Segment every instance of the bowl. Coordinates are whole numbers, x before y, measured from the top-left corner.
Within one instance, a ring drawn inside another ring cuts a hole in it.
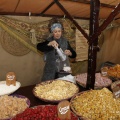
[[[73,106],[72,105],[73,100],[78,96],[79,96],[85,93],[85,92],[89,92],[91,90],[86,90],[88,91],[84,91],[80,92],[72,97],[70,101],[70,107],[74,114],[76,114],[80,119],[81,120],[91,120],[83,116],[75,110]]]
[[[62,80],[58,80],[58,79],[56,80],[51,80],[43,82],[40,82],[42,83],[36,85],[33,89],[33,92],[34,96],[35,96],[41,100],[46,102],[50,102],[57,103],[63,100],[68,100],[77,93],[79,92],[79,87],[75,84],[73,82]]]
[[[13,93],[20,88],[21,84],[20,82],[16,81],[16,86],[12,85],[8,86],[7,84],[6,86],[6,81],[0,81],[0,96],[5,95],[9,95]]]
[[[113,118],[112,120],[115,120],[120,119],[120,113],[119,115],[120,110],[119,105],[120,107],[120,101],[116,99],[113,98],[113,94],[112,93],[109,89],[105,88],[104,88],[100,90],[89,90],[81,92],[72,97],[70,101],[70,106],[72,111],[79,117],[83,120],[98,120],[96,119],[107,120]],[[115,114],[112,114],[113,113]]]
[[[100,73],[96,73],[95,76],[95,84],[94,89],[101,89],[105,87],[109,87],[111,85],[112,81],[112,80],[107,77],[103,77]],[[85,87],[86,87],[87,79],[87,73],[81,73],[83,74],[76,75],[75,78],[76,84],[77,82],[80,86]]]
[[[3,99],[3,101],[7,101],[9,102],[5,104],[4,102],[1,103],[3,104],[4,103],[4,105],[0,107],[2,111],[1,110],[2,114],[1,113],[2,120],[8,120],[12,118],[18,114],[21,113],[30,106],[30,100],[26,97],[22,95],[15,94],[13,95],[7,95],[1,96],[1,102]],[[24,101],[25,99],[24,105],[22,101]],[[24,106],[24,110],[23,108]],[[21,99],[18,99],[19,98]],[[0,119],[1,120],[1,117]]]
[[[57,105],[37,105],[39,106],[35,106],[31,108],[26,109],[23,113],[19,114],[10,120],[26,119],[37,119],[38,120],[38,119],[41,120],[41,119],[48,120],[49,117],[51,120],[56,119],[56,120],[59,119],[58,116],[57,109]],[[71,120],[78,120],[78,118],[71,110]],[[34,115],[34,118],[33,117]]]

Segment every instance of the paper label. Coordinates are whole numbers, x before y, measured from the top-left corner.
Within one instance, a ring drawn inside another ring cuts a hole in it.
[[[116,98],[120,98],[120,85],[117,85],[113,90],[113,97]]]
[[[58,117],[62,120],[71,120],[70,106],[70,105],[69,101],[65,100],[66,101],[63,101],[59,103],[57,109],[58,107]]]
[[[6,83],[8,86],[12,84],[15,86],[16,84],[16,76],[14,72],[8,72],[6,75]]]

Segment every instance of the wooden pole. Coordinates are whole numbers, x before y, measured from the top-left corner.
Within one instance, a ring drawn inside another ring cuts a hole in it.
[[[97,52],[98,48],[97,50],[98,40],[98,39],[97,37],[93,43],[92,41],[89,45],[88,52],[88,68],[87,81],[86,88],[89,89],[94,89],[95,81],[96,64],[96,60]],[[91,0],[90,7],[90,29],[89,38],[93,37],[92,36],[98,28],[99,26],[99,15],[100,5],[100,1],[98,0]]]
[[[120,12],[120,2],[111,13],[108,17],[99,28],[99,29],[96,30],[96,31],[92,36],[89,42],[90,43],[92,43],[94,40],[95,42],[95,40],[101,33],[111,22],[112,21],[114,20],[115,16],[119,14]]]

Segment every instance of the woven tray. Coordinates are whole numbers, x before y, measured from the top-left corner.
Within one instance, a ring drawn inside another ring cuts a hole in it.
[[[72,96],[71,96],[67,98],[56,100],[52,100],[43,98],[38,95],[37,95],[36,91],[36,87],[38,87],[42,85],[43,86],[48,85],[46,84],[50,84],[54,81],[58,81],[56,80],[48,80],[50,81],[41,82],[41,83],[36,85],[33,90],[33,94],[36,95],[34,96],[45,102],[59,103],[60,101],[67,100],[71,99],[75,94],[79,92],[79,87],[76,85],[75,85],[77,89]],[[74,83],[69,81],[65,81],[63,82],[68,82],[72,84],[74,84]],[[62,80],[61,79],[61,81],[62,81]],[[61,89],[62,89],[62,88],[61,87]]]
[[[21,43],[16,39],[10,36],[6,31],[2,31],[0,42],[5,51],[6,51],[11,54],[15,56],[22,56],[28,54],[30,51],[31,50],[22,44],[24,43]],[[26,42],[29,42],[27,39]]]

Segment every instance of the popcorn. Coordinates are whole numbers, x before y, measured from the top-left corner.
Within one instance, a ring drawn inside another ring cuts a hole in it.
[[[84,117],[88,119],[89,120],[120,120],[120,100],[114,99],[113,96],[112,92],[107,89],[108,88],[104,88],[101,90],[92,90],[84,92],[75,97],[71,100],[71,107],[73,111],[79,115]]]
[[[77,86],[73,83],[66,81],[60,80],[56,80],[48,84],[43,85],[41,84],[35,87],[35,92],[37,95],[39,97],[43,99],[52,100],[57,100],[66,99],[73,96],[74,94],[78,92],[78,90]]]

